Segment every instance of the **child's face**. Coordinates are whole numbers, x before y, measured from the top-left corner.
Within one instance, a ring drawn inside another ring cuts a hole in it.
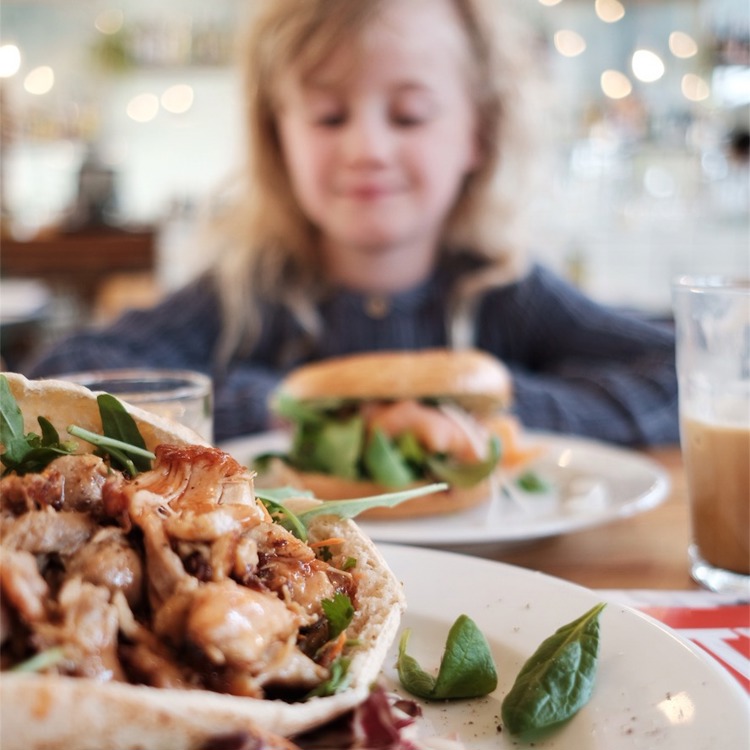
[[[344,45],[306,81],[290,74],[281,87],[278,123],[282,146],[296,198],[311,221],[321,230],[326,266],[335,278],[337,269],[355,268],[366,259],[397,258],[398,279],[394,279],[394,288],[406,286],[428,273],[433,261],[442,224],[457,198],[464,178],[477,162],[474,112],[466,81],[466,39],[448,3],[391,1],[384,15],[365,30],[357,53]],[[343,270],[341,281],[348,281]]]

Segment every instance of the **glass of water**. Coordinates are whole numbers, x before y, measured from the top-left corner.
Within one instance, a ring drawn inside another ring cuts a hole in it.
[[[194,431],[209,443],[213,442],[213,395],[212,380],[208,375],[194,371],[144,368],[132,368],[71,373],[55,377],[82,385],[93,391],[106,392],[125,402],[183,424]]]

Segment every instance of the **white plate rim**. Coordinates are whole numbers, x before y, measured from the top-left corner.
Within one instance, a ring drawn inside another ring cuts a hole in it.
[[[747,747],[750,736],[750,699],[730,674],[713,658],[660,621],[610,598],[601,616],[601,638],[598,673],[591,701],[569,723],[534,746],[594,750],[618,750],[622,748],[660,748],[664,750],[709,750],[715,747]],[[436,668],[448,629],[459,613],[471,616],[490,642],[499,672],[498,688],[490,697],[472,702],[425,704],[426,720],[436,734],[459,732],[467,747],[482,749],[524,746],[506,733],[497,732],[500,704],[520,666],[544,637],[604,599],[598,592],[533,570],[447,551],[384,543],[377,545],[396,574],[404,583],[407,603],[399,634],[407,627],[412,629],[408,650],[427,668]],[[386,687],[407,695],[398,685],[395,667],[398,635],[382,669]],[[456,582],[467,579],[481,582],[482,586],[456,586]]]
[[[608,523],[653,509],[667,498],[671,485],[669,476],[665,469],[648,456],[633,450],[583,437],[528,431],[528,439],[546,447],[545,456],[535,462],[534,467],[554,464],[552,457],[566,454],[569,465],[582,463],[595,457],[599,473],[605,467],[629,471],[641,479],[638,489],[627,496],[622,496],[600,508],[589,510],[583,507],[570,513],[560,511],[549,515],[508,516],[506,510],[499,512],[500,498],[494,498],[482,506],[452,514],[412,519],[398,519],[383,521],[359,520],[360,526],[376,541],[400,544],[469,546],[489,543],[510,544],[579,531]],[[249,461],[253,456],[266,451],[286,449],[289,439],[288,433],[281,429],[226,441],[219,446],[241,461]],[[614,476],[604,477],[610,492],[621,492]],[[594,478],[602,475],[592,472]]]

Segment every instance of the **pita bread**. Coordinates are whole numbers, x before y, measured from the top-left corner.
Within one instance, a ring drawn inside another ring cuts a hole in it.
[[[4,750],[102,750],[129,750],[165,747],[177,750],[216,746],[225,737],[257,739],[259,745],[282,748],[292,746],[283,740],[321,725],[363,701],[377,677],[387,651],[396,634],[405,604],[402,587],[371,540],[351,521],[330,516],[317,517],[308,528],[311,541],[342,537],[344,554],[355,558],[361,575],[357,591],[358,609],[346,634],[360,644],[352,650],[348,687],[336,695],[312,698],[303,703],[246,698],[202,690],[177,690],[53,675],[3,672],[0,682],[0,744]],[[102,430],[95,395],[80,386],[56,380],[31,381],[15,373],[4,373],[24,415],[27,431],[40,431],[35,417],[42,414],[63,434],[70,423],[95,431]],[[186,428],[134,407],[126,407],[136,420],[149,449],[161,443],[206,445],[199,437]],[[302,498],[301,505],[319,502]]]

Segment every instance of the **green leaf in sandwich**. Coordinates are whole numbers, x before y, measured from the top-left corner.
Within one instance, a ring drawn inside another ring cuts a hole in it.
[[[366,518],[391,519],[452,512],[485,502],[491,495],[490,484],[504,453],[502,442],[488,424],[510,406],[513,381],[505,365],[490,354],[474,349],[428,349],[370,352],[332,358],[304,365],[290,372],[271,397],[271,410],[290,426],[289,450],[257,456],[258,486],[287,484],[306,489],[322,500],[339,500],[391,492],[444,481],[450,486],[445,492],[418,497],[391,508],[375,508],[363,514]]]

